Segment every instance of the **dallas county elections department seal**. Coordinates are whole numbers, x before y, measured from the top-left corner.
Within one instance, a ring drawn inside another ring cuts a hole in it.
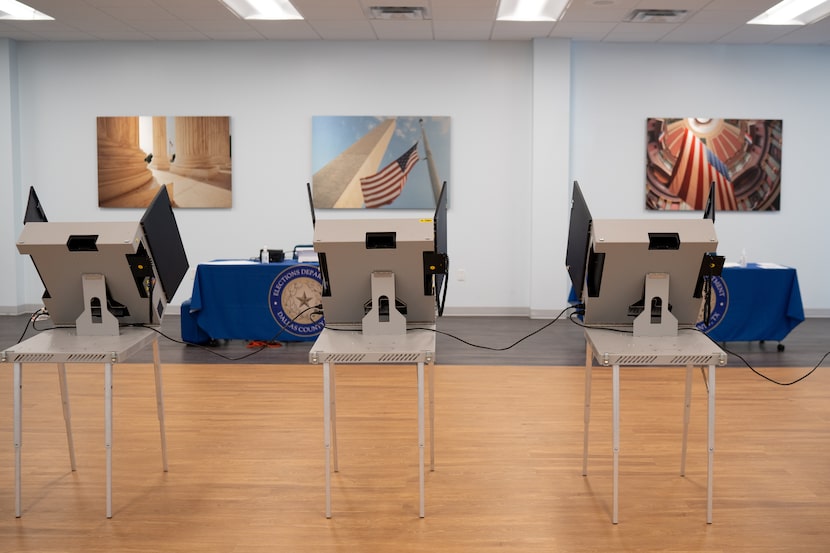
[[[322,283],[318,267],[314,265],[304,264],[298,264],[289,267],[282,271],[274,280],[271,285],[269,295],[269,307],[272,315],[280,328],[284,328],[286,332],[298,337],[310,337],[318,335],[325,325],[322,315],[314,314],[321,309],[314,306],[321,305]]]
[[[702,307],[696,328],[705,333],[719,325],[725,316],[728,309],[729,299],[728,289],[723,278],[718,276],[711,276],[710,318],[709,323],[704,320]]]

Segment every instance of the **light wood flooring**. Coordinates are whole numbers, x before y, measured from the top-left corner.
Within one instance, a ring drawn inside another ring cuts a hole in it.
[[[695,375],[686,477],[679,476],[684,379],[682,368],[623,369],[619,525],[611,524],[611,420],[610,369],[594,369],[589,474],[582,476],[584,370],[580,366],[488,364],[440,364],[435,366],[436,470],[426,476],[426,518],[419,519],[415,370],[406,366],[337,366],[338,431],[340,471],[333,476],[333,518],[325,519],[321,367],[304,364],[167,363],[162,353],[170,472],[163,473],[150,363],[121,364],[115,367],[113,519],[105,519],[103,415],[103,369],[96,365],[68,365],[78,471],[70,472],[55,366],[46,364],[24,365],[23,515],[15,519],[11,364],[0,365],[0,552],[387,552],[797,552],[826,553],[830,548],[830,371],[822,368],[797,386],[776,386],[739,367],[718,368],[713,525],[705,524],[706,466],[706,392],[701,374]],[[768,374],[782,381],[800,376],[806,367],[766,369]]]

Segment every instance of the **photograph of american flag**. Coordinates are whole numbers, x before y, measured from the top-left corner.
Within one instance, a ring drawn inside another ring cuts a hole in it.
[[[417,148],[417,142],[402,155],[377,173],[360,179],[364,201],[367,208],[374,208],[391,204],[401,193],[411,170],[419,159]]]
[[[646,126],[646,208],[650,210],[704,210],[710,187],[715,186],[716,209],[720,211],[780,211],[782,127],[782,120],[697,118],[648,118]]]
[[[323,115],[312,117],[312,176],[313,204],[316,209],[435,209],[443,184],[450,179],[451,120],[445,116],[339,116]]]
[[[721,210],[737,210],[737,205],[728,168],[691,130],[686,129],[681,143],[680,154],[674,166],[669,190],[680,198],[694,210],[703,210],[709,194],[710,187],[715,186],[716,209]]]

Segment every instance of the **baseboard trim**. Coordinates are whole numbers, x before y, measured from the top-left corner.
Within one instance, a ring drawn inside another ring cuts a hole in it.
[[[530,314],[530,310],[526,308],[494,307],[447,307],[442,314],[445,316],[480,316],[484,317],[491,316],[522,316],[526,317]]]
[[[565,307],[555,310],[531,309],[526,308],[490,307],[465,307],[463,308],[447,308],[444,312],[444,316],[464,316],[487,317],[527,317],[531,319],[553,319],[560,315]]]
[[[42,308],[44,306],[41,304],[25,304],[27,305],[13,306],[0,306],[0,315],[15,316],[25,314],[30,314]]]

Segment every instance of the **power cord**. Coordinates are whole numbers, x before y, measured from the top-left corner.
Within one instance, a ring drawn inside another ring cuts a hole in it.
[[[782,382],[774,379],[762,373],[751,365],[744,357],[728,349],[724,346],[715,342],[720,348],[729,354],[739,359],[754,373],[764,379],[774,384],[781,386],[791,386],[805,379],[814,373],[822,364],[830,354],[830,352],[825,353],[814,367],[801,376],[789,382]]]
[[[321,305],[315,305],[304,309],[291,319],[287,325],[280,325],[279,331],[269,340],[263,345],[245,355],[238,357],[230,357],[216,351],[207,346],[200,344],[179,340],[168,335],[155,327],[144,324],[126,325],[124,326],[135,326],[149,329],[155,332],[171,342],[183,345],[194,346],[229,361],[239,361],[255,355],[268,347],[268,343],[275,342],[280,335],[286,330],[288,326],[308,311],[313,310],[312,315],[321,315]],[[58,327],[43,329],[37,329],[33,323],[43,315],[48,313],[45,308],[41,308],[34,313],[29,318],[25,327],[17,343],[21,343],[30,325],[34,330],[43,331],[53,330]]]
[[[16,343],[18,344],[22,342],[28,330],[30,325],[31,325],[34,330],[38,331],[34,323],[43,315],[48,313],[44,307],[34,312],[29,318],[26,325],[23,330],[19,338]]]
[[[304,309],[296,315],[285,325],[280,325],[279,331],[269,340],[264,341],[263,345],[259,346],[251,352],[239,357],[229,357],[204,345],[175,339],[165,334],[158,329],[154,327],[143,325],[138,325],[152,330],[172,342],[196,347],[229,361],[240,361],[259,353],[270,346],[267,345],[277,341],[278,337],[286,330],[288,326],[294,322],[307,312],[313,310],[311,315],[321,315],[323,311],[319,311],[323,306],[319,304]]]
[[[574,308],[574,306],[569,306],[560,311],[555,318],[544,325],[507,346],[503,347],[495,347],[477,344],[471,342],[449,333],[431,328],[413,328],[413,330],[426,330],[449,337],[471,347],[492,351],[506,351],[511,349],[524,341],[546,329],[558,320],[569,310]]]
[[[267,345],[263,345],[242,356],[236,357],[231,357],[223,354],[212,349],[208,346],[176,339],[166,334],[157,328],[155,327],[144,325],[137,325],[138,326],[152,330],[166,339],[174,343],[196,347],[228,361],[238,361],[243,360],[256,354],[267,348]]]
[[[585,324],[576,318],[584,314],[584,304],[576,304],[565,308],[552,320],[536,330],[528,334],[506,347],[495,347],[477,344],[468,341],[452,334],[432,328],[416,328],[412,330],[426,330],[449,337],[471,347],[492,351],[507,351],[533,336],[546,329],[563,316],[569,309],[575,309],[567,317],[574,324],[583,328],[598,328],[625,333],[633,333],[627,329],[611,327],[597,327]],[[826,352],[814,367],[803,375],[789,382],[782,382],[774,379],[762,373],[751,365],[745,358],[713,340],[702,331],[693,326],[688,328],[700,332],[725,352],[741,360],[753,373],[775,385],[784,386],[791,386],[804,380],[815,372],[830,355],[830,351]],[[286,330],[288,325],[280,326],[280,330],[262,346],[243,356],[234,358],[222,354],[204,345],[175,339],[165,334],[155,327],[143,325],[136,325],[148,328],[159,334],[171,342],[198,347],[217,356],[230,361],[239,361],[255,355],[268,347],[267,343],[274,342]],[[34,323],[42,316],[49,314],[45,308],[40,308],[29,317],[22,333],[16,343],[21,343],[30,325],[34,330],[43,331],[52,329],[37,329]],[[290,320],[288,324],[295,322],[298,318],[312,309],[312,316],[323,316],[322,305],[318,305],[307,307]],[[352,331],[356,330],[333,329],[329,330]],[[701,370],[705,378],[705,372],[701,366]]]
[[[723,345],[718,343],[701,330],[696,327],[683,327],[689,330],[694,330],[701,333],[721,349],[727,353],[739,359],[754,373],[764,379],[774,384],[781,386],[791,386],[805,379],[815,372],[818,367],[820,367],[827,357],[830,356],[830,352],[825,353],[816,365],[805,374],[789,382],[784,382],[778,381],[762,373],[751,365],[744,357],[728,349]],[[578,311],[570,314],[569,319],[575,324],[583,328],[600,328],[604,330],[614,331],[631,334],[634,330],[626,328],[603,327],[587,325],[582,322],[575,319],[575,317],[580,314]],[[701,371],[704,376],[704,382],[708,384],[705,378],[705,370],[701,366]],[[581,304],[573,307],[579,308]],[[582,305],[583,313],[584,315],[584,305]]]

